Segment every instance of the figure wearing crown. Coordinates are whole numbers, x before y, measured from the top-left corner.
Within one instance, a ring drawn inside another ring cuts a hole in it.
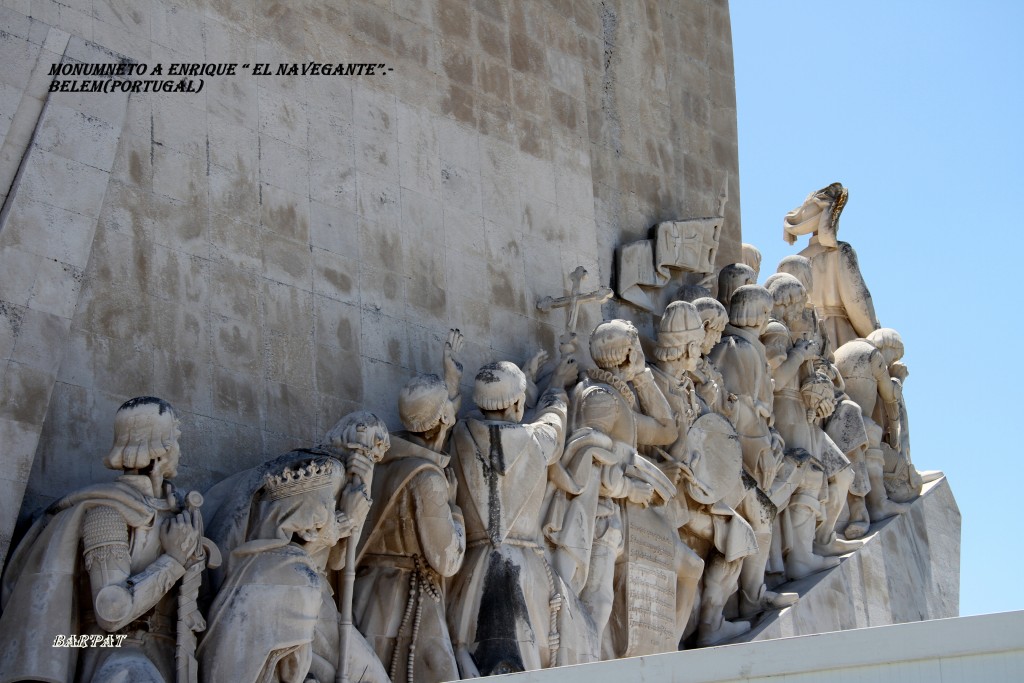
[[[340,597],[346,594],[338,575],[352,556],[347,550],[351,539],[357,538],[370,508],[373,470],[390,445],[387,427],[371,413],[359,412],[346,416],[326,434],[325,443],[315,448],[294,450],[259,467],[236,474],[207,492],[209,503],[218,507],[209,531],[229,556],[224,573],[211,572],[211,588],[218,591],[209,610],[208,630],[198,648],[203,682],[274,682],[333,681],[343,666],[359,674],[353,680],[388,681],[383,666],[364,638],[345,619]]]

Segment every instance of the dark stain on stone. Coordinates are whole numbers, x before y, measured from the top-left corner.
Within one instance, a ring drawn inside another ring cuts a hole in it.
[[[0,317],[6,318],[9,322],[13,337],[17,338],[23,319],[24,315],[23,311],[13,305],[0,301]]]
[[[266,216],[265,226],[280,234],[305,241],[308,234],[308,227],[300,217],[294,204],[289,203],[281,207],[275,207],[265,206]]]
[[[395,339],[391,339],[388,343],[388,356],[390,361],[395,364],[401,364],[401,345],[399,340]]]
[[[350,320],[346,318],[340,319],[336,328],[336,336],[339,344],[346,349],[350,349],[354,347],[353,340],[352,324]]]
[[[219,335],[224,350],[233,355],[240,356],[248,356],[252,354],[247,340],[243,339],[239,328],[236,326],[229,331],[226,329],[221,329]]]
[[[340,271],[330,268],[324,268],[322,271],[324,278],[337,289],[342,292],[347,293],[351,291],[352,287],[352,280],[348,275]]]
[[[133,182],[137,185],[143,185],[144,177],[142,162],[141,157],[137,151],[132,151],[129,160],[129,174]]]
[[[489,280],[491,289],[491,301],[501,306],[511,309],[518,309],[520,302],[515,288],[507,272],[495,268],[493,264],[488,263]]]
[[[447,115],[452,115],[458,120],[476,127],[475,102],[472,92],[462,88],[451,82],[447,94],[442,101],[442,112]]]
[[[520,672],[525,669],[521,654],[517,627],[519,623],[528,623],[527,609],[520,581],[520,567],[497,551],[491,551],[484,579],[476,629],[477,649],[473,656],[481,675]]]

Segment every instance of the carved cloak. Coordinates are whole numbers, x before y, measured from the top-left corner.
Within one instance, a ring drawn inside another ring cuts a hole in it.
[[[0,618],[0,641],[3,645],[0,661],[1,681],[35,680],[56,683],[65,683],[74,677],[79,650],[73,648],[52,648],[56,635],[81,635],[78,598],[79,572],[84,570],[80,542],[85,514],[91,508],[102,505],[111,507],[122,515],[130,528],[150,525],[156,517],[155,499],[124,482],[116,481],[82,489],[52,504],[32,527],[12,554],[6,568],[0,598],[4,614]]]

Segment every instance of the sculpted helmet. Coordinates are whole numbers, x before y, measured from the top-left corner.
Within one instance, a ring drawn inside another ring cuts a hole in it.
[[[756,275],[754,271],[751,267],[741,263],[735,263],[724,266],[719,274],[718,285],[718,300],[724,305],[728,305],[733,293],[740,287],[746,285],[756,284]]]
[[[775,306],[785,306],[799,302],[805,305],[807,297],[806,289],[795,276],[785,273],[775,273],[765,283],[765,288],[771,293]]]
[[[684,284],[678,289],[674,298],[677,301],[681,301],[692,302],[698,298],[711,296],[711,292],[707,288],[697,284]]]
[[[758,248],[752,244],[746,243],[741,243],[742,262],[752,268],[755,272],[755,276],[759,272],[762,259],[762,255]]]
[[[372,452],[378,462],[390,446],[390,435],[386,424],[374,414],[366,411],[357,411],[347,415],[337,422],[325,435],[324,439],[325,445],[337,450],[343,450],[354,445],[361,446]]]
[[[663,361],[676,359],[683,355],[683,351],[688,344],[693,343],[700,345],[704,338],[704,329],[700,315],[694,305],[688,302],[676,301],[667,307],[660,322],[654,354],[657,359]]]
[[[887,356],[891,357],[890,363],[899,360],[903,357],[905,350],[901,337],[897,331],[891,328],[881,328],[873,331],[867,336],[867,340],[878,349],[884,352],[888,352]]]
[[[695,308],[702,320],[708,327],[712,327],[718,329],[724,329],[725,325],[730,321],[726,307],[720,302],[708,296],[696,299],[693,303]]]

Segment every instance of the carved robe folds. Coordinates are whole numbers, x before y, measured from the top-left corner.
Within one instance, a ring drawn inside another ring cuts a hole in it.
[[[123,475],[116,482],[88,487],[54,503],[29,531],[8,562],[3,593],[3,616],[0,620],[2,681],[33,680],[69,682],[77,668],[80,680],[111,681],[120,669],[130,670],[133,682],[174,681],[175,582],[186,572],[184,567],[162,552],[158,534],[161,525],[180,510],[164,498],[155,497],[148,476]],[[84,596],[74,596],[82,585],[88,596],[89,570],[140,578],[131,588],[132,609],[119,624],[98,625],[91,605],[81,604]],[[56,635],[104,634],[113,632],[129,635],[120,649],[90,649],[52,648]],[[87,555],[84,568],[80,555],[83,545]]]
[[[544,556],[540,531],[549,465],[558,460],[563,448],[567,411],[564,392],[549,390],[540,399],[538,412],[533,423],[521,424],[472,418],[459,422],[452,435],[453,463],[459,482],[457,501],[465,516],[468,550],[464,567],[454,580],[448,602],[448,621],[455,650],[466,649],[482,675],[551,667],[555,648],[550,635],[556,632],[557,606],[551,603],[557,591],[554,575]]]
[[[814,287],[809,293],[810,299],[821,316],[827,335],[834,349],[858,337],[865,337],[880,326],[875,313],[872,298],[859,268],[855,251],[849,243],[840,241],[835,248],[829,248],[821,244],[816,235],[799,254],[809,259],[812,268]]]
[[[461,510],[449,502],[448,484],[443,470],[449,458],[393,434],[390,449],[376,469],[373,482],[373,504],[366,524],[361,545],[354,604],[355,623],[388,669],[393,683],[411,682],[424,683],[457,680],[459,674],[445,619],[443,579],[453,576],[462,565],[466,547],[465,533]]]

